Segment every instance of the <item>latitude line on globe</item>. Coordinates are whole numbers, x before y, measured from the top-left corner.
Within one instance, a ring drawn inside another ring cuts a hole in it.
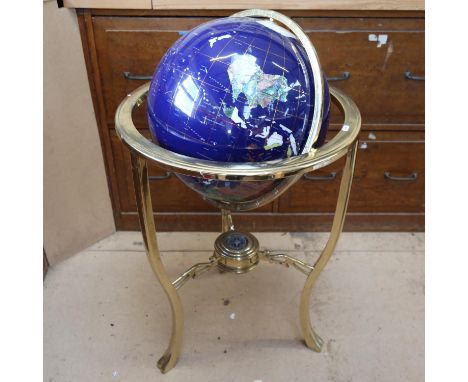
[[[199,79],[194,77],[190,74],[188,74],[176,67],[172,65],[168,65],[169,67],[178,72],[183,74],[188,77],[191,77],[194,82],[196,81],[200,83],[201,84],[208,86],[220,91],[224,92],[226,91],[225,87],[224,89],[217,86],[211,83],[207,82],[203,82]],[[305,92],[296,90],[297,89],[291,88],[288,90],[301,94],[299,95],[305,94]],[[262,94],[269,95],[266,92],[261,90],[260,93]],[[227,66],[229,66],[229,65],[221,61],[217,61]],[[292,114],[286,114],[284,115],[294,117]],[[199,53],[201,54],[205,56],[205,57],[212,58],[212,57]],[[300,117],[296,117],[300,119],[305,119],[301,117]],[[227,92],[231,93],[229,90]]]
[[[197,55],[208,57],[211,62],[208,69],[202,79],[195,78],[194,74],[190,74],[172,65],[170,67],[174,70],[180,73],[186,78],[190,77],[194,83],[199,82],[198,94],[204,92],[205,86],[224,92],[224,96],[221,98],[221,105],[218,106],[214,120],[208,119],[212,123],[218,125],[228,128],[238,127],[238,124],[227,120],[220,124],[218,120],[223,108],[227,95],[232,94],[227,88],[221,89],[211,82],[207,82],[207,78],[213,79],[211,72],[214,66],[215,62],[219,62],[225,66],[231,65],[219,59],[223,53],[232,43],[236,43],[247,46],[242,56],[253,49],[264,54],[264,58],[261,70],[264,74],[267,61],[270,57],[282,58],[283,64],[283,68],[274,62],[271,62],[281,69],[282,77],[286,78],[285,73],[286,62],[294,62],[286,58],[286,54],[284,36],[280,38],[283,50],[282,56],[276,53],[271,51],[272,41],[272,32],[268,30],[269,41],[267,50],[260,48],[254,44],[257,38],[254,30],[249,33],[253,37],[248,44],[247,41],[238,39],[238,35],[230,38],[219,51],[215,57],[210,56],[202,52],[198,49],[194,49],[194,55],[188,65],[190,68]],[[191,137],[202,143],[209,143],[213,134],[217,130],[215,126],[211,126],[207,139],[205,139],[190,128],[189,123],[191,115],[187,114],[187,118],[184,124],[190,131],[184,130],[178,132],[183,136],[183,140],[187,138],[187,134],[194,133],[199,138]],[[197,106],[193,118],[205,109],[208,114],[211,114],[210,109],[214,106],[209,102],[205,102],[203,97],[198,96]],[[280,101],[276,99],[273,107],[273,114],[270,125],[272,126],[278,122],[276,116],[281,108]],[[292,114],[287,114],[283,112],[284,117],[290,117],[304,121],[306,119],[298,116],[299,112],[300,98],[296,96],[297,102],[296,111]],[[302,91],[302,87],[299,83],[299,90],[288,86],[288,91],[293,90],[293,92],[302,96],[306,93]],[[257,93],[266,96],[271,96],[264,88]],[[254,128],[258,128],[258,125],[247,122]],[[171,106],[175,107],[175,101],[173,96]],[[279,50],[279,44],[275,44],[275,49]],[[238,147],[234,144],[233,149],[237,151]],[[234,155],[230,152],[228,160]],[[254,122],[259,122],[258,118],[254,118]],[[294,54],[298,58],[296,50]],[[225,57],[233,56],[231,54]],[[205,121],[208,120],[205,115]],[[292,140],[288,139],[289,143]],[[293,44],[288,40],[289,43]],[[245,98],[245,93],[243,92]]]
[[[198,54],[210,59],[210,61],[216,60],[216,62],[217,62],[228,67],[230,64],[223,61],[219,59],[219,54],[217,57],[213,57],[206,54],[197,49],[194,48],[197,54]],[[258,50],[265,53],[276,56],[276,57],[285,59],[285,57],[269,51],[270,50],[267,51],[256,46],[257,45],[250,44],[249,46]],[[245,41],[239,40],[235,37],[231,37],[232,42],[233,41],[238,42],[243,45],[248,45]],[[213,84],[207,83],[207,85],[211,86],[214,88],[225,91],[223,90],[225,89],[221,89]],[[293,88],[290,88],[290,90],[302,94],[301,92]],[[182,72],[181,70],[175,67],[171,66],[173,68],[178,71]],[[271,45],[271,41],[269,41],[269,46]],[[286,58],[286,61],[292,61]],[[265,93],[261,91],[264,95]]]
[[[265,53],[266,51],[265,49],[257,46],[253,44],[250,44],[250,46],[256,49]],[[235,36],[231,38],[231,39],[240,43],[241,44],[245,45],[248,44],[244,41],[237,39]],[[279,57],[277,58],[281,58],[283,57],[273,52],[270,52],[270,54]],[[291,63],[293,63],[295,62],[288,59]],[[259,32],[263,30],[259,28]],[[256,37],[255,36],[253,40],[255,40]],[[269,31],[270,35],[271,37],[271,33]],[[271,44],[271,41],[270,42]]]
[[[196,53],[212,60],[216,59],[215,58],[204,53],[199,50],[194,48],[194,51],[198,52]],[[225,62],[220,59],[216,60],[216,61],[226,66],[228,66],[231,64]],[[256,47],[258,46],[252,45],[250,46],[260,51],[265,53],[267,51],[266,50]],[[241,43],[242,45],[246,45],[247,44],[243,41],[238,40],[235,38],[231,38],[231,40]],[[283,58],[281,56],[272,52],[270,52],[270,55],[273,55],[279,58]],[[220,57],[223,58],[227,58],[225,57]],[[290,61],[288,58],[287,61]]]
[[[196,78],[189,74],[172,65],[170,67],[174,70],[178,72],[187,77],[191,77],[194,82],[199,82],[203,85],[211,87],[220,91],[230,93],[228,89],[225,88],[223,89],[211,83],[204,81],[208,75],[208,72],[205,76],[203,80]],[[304,121],[305,118],[301,117],[296,114],[288,114],[286,113],[283,115],[288,116]],[[267,54],[265,57],[263,66],[262,67],[262,71],[266,70],[265,69],[265,65],[268,55],[269,51],[264,50],[261,52],[266,52]],[[216,121],[220,113],[217,114],[214,121],[210,119],[208,120],[221,126],[224,126]],[[293,91],[300,94],[304,94],[305,93],[292,88],[289,89]],[[248,44],[244,55],[250,48],[255,47],[251,44]],[[174,130],[179,131],[179,133],[185,136],[184,132],[179,130],[175,127],[171,126]],[[207,56],[198,51],[196,52],[199,54],[201,54],[213,60],[213,56]],[[222,61],[216,61],[223,64],[227,66],[227,64]],[[268,95],[265,91],[259,91],[263,94]],[[200,138],[199,141],[204,143],[205,141]],[[230,123],[231,126],[237,126],[233,123]],[[226,93],[224,98],[223,96],[223,102],[227,95]],[[275,109],[275,114],[276,116],[277,107]],[[187,118],[186,125],[187,127],[188,120]],[[285,61],[284,56],[282,61]],[[254,41],[255,37],[251,40]],[[224,45],[223,49],[226,47]],[[218,112],[220,110],[218,107]],[[297,102],[299,103],[299,99]],[[284,47],[284,41],[283,44]],[[284,70],[283,73],[284,76]]]
[[[178,72],[183,74],[188,77],[191,77],[193,80],[205,85],[209,86],[217,90],[219,90],[224,92],[226,91],[225,87],[224,89],[217,86],[211,83],[207,82],[203,82],[199,79],[194,77],[190,74],[185,73],[184,71],[172,65],[168,65],[169,67]],[[288,89],[301,95],[305,93],[303,91],[299,91],[293,88]],[[269,94],[262,90],[259,92],[262,94],[268,95]],[[222,64],[228,66],[231,64],[227,64],[221,61],[217,61]],[[199,54],[203,55],[208,58],[213,58],[211,57],[201,53]],[[288,116],[294,116],[291,114],[285,114]],[[298,117],[299,118],[303,119],[304,118]],[[231,93],[230,91],[227,92]]]
[[[293,63],[295,61],[288,58],[286,58],[284,46],[284,41],[282,40],[286,37],[281,36],[283,47],[283,54],[282,56],[270,51],[271,39],[269,41],[269,46],[268,51],[255,45],[252,43],[256,38],[255,36],[249,44],[243,40],[239,40],[235,35],[231,36],[229,40],[223,48],[219,51],[217,56],[215,57],[210,56],[202,52],[198,49],[194,49],[197,53],[210,59],[210,61],[216,61],[224,65],[229,66],[230,64],[220,60],[220,55],[222,52],[230,42],[237,42],[242,45],[248,45],[248,47],[253,48],[270,55],[273,55],[279,58],[283,58],[283,62],[287,61]],[[293,88],[290,88],[290,90],[301,93]],[[207,84],[214,87],[216,87],[211,84]],[[270,38],[271,36],[271,32],[269,32]],[[211,69],[213,62],[210,68]],[[262,29],[256,28],[260,30]],[[297,59],[297,54],[296,57]],[[206,79],[206,74],[205,77]]]
[[[266,51],[257,47],[253,44],[256,38],[255,36],[248,46],[244,54],[245,55],[248,50],[254,48],[261,52],[265,54],[262,67],[261,68],[262,72],[265,72],[265,68],[266,62],[269,56],[273,55],[270,48],[272,39],[271,32],[269,32],[269,43],[268,48]],[[281,41],[283,50],[283,54],[282,57],[276,54],[274,54],[276,57],[282,58],[283,66],[286,66],[286,61],[290,61],[286,59],[284,37],[281,37]],[[273,117],[270,126],[273,126],[276,122],[276,115],[278,111],[279,101],[277,100],[275,105]],[[298,117],[298,108],[293,116],[293,114],[285,114],[285,116],[292,116],[295,120],[300,119],[302,120],[302,125],[304,125],[304,118]],[[285,68],[277,64],[275,66],[279,67],[282,71],[282,76],[285,77]],[[247,42],[241,41],[234,37],[232,40],[242,45]],[[293,88],[288,89],[291,90],[303,96],[304,93]],[[220,107],[217,114],[215,118],[216,123],[220,113]],[[269,94],[265,91],[260,91],[260,93],[269,96]],[[230,65],[222,61],[216,60],[227,66]],[[291,145],[291,138],[287,140]],[[225,96],[222,101],[223,103],[225,100]],[[298,152],[297,151],[297,146],[294,151]],[[217,57],[219,59],[219,53]],[[298,105],[300,102],[298,99]]]

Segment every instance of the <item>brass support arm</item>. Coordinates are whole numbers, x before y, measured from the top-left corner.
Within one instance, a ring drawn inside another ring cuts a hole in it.
[[[303,273],[307,276],[313,271],[314,267],[300,260],[288,255],[284,254],[272,254],[267,250],[263,250],[258,252],[261,260],[266,260],[271,263],[274,263],[288,267],[291,265],[295,268]]]
[[[189,268],[176,279],[171,283],[177,290],[185,284],[190,278],[194,279],[194,278],[199,276],[212,268],[216,263],[214,257],[210,257],[209,262],[202,263],[198,263]]]

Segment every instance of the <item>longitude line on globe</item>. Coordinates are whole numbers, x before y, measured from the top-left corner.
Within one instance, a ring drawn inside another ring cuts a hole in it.
[[[201,86],[205,85],[205,81],[211,70],[216,61],[217,62],[220,55],[232,41],[230,37],[221,50],[217,53],[216,57],[210,57],[211,61],[211,65],[210,66],[207,70],[205,75],[202,81],[201,82]],[[219,115],[222,105],[225,100],[226,97],[229,92],[222,89],[225,93],[222,99],[222,101],[218,106],[218,110],[213,122],[215,124],[217,124],[217,119]],[[211,128],[207,140],[207,142],[209,142],[212,134],[213,128]]]
[[[304,125],[307,121],[305,117],[300,117],[298,114],[301,100],[301,96],[305,94],[306,93],[302,90],[302,86],[300,83],[299,86],[300,90],[298,91],[294,89],[293,90],[298,92],[298,97],[296,97],[297,101],[296,111],[294,115],[290,115],[296,120],[298,119],[302,120],[303,127],[302,130],[304,130]],[[301,62],[302,58],[299,56],[299,52],[294,49],[292,49],[296,57],[297,62]],[[289,41],[289,42],[293,48],[293,45],[291,41]],[[309,108],[311,107],[310,103],[308,104]],[[305,77],[306,75],[307,71],[306,73],[305,71]],[[312,89],[310,86],[308,88]],[[306,68],[303,69],[306,70]]]
[[[246,54],[249,49],[251,49],[251,43],[254,41],[255,37],[253,37],[250,43],[247,47],[243,54],[244,55]],[[228,163],[230,161],[232,153],[232,151],[234,151],[237,149],[234,145],[233,150],[232,149],[229,153],[229,155],[227,159]],[[220,112],[222,105],[223,104],[220,104],[218,110],[218,112],[215,118],[215,122],[216,122]],[[216,60],[219,56],[222,51],[228,45],[227,43],[219,53],[218,53],[217,57],[212,60],[214,60]],[[228,40],[231,42],[236,40],[235,37]],[[226,92],[223,98],[223,102],[224,101],[228,93]],[[213,62],[212,66],[214,63],[214,61]],[[209,138],[211,136],[210,134]]]
[[[272,127],[275,122],[275,119],[276,115],[280,100],[278,99],[277,98],[275,105],[272,119],[271,120],[271,125]],[[284,77],[285,72],[284,69],[286,65],[285,58],[285,50],[283,38],[281,38],[281,40],[283,47],[283,65],[282,76]],[[269,32],[270,41],[272,39],[271,32]],[[264,72],[264,68],[262,68],[263,73]],[[267,61],[265,61],[264,66],[266,62]]]

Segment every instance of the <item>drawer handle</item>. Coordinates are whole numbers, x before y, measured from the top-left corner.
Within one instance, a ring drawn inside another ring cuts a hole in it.
[[[142,75],[134,75],[129,72],[123,72],[123,75],[125,79],[130,80],[152,80],[152,76]]]
[[[166,174],[164,175],[154,176],[150,176],[148,177],[150,181],[156,181],[165,180],[170,178],[172,174],[170,172],[166,172]]]
[[[418,176],[417,172],[413,172],[410,174],[406,176],[395,176],[390,173],[391,172],[385,171],[384,174],[384,178],[387,179],[394,181],[414,181],[416,180]]]
[[[417,76],[413,75],[410,71],[406,71],[404,74],[405,78],[409,80],[424,81],[425,79],[425,77],[423,76]]]
[[[328,174],[323,176],[313,176],[307,173],[303,175],[306,180],[313,181],[330,181],[335,179],[336,177],[336,172],[332,172]]]
[[[327,81],[341,81],[348,80],[350,77],[350,72],[344,71],[346,72],[341,72],[343,73],[339,76],[333,77],[327,77]]]

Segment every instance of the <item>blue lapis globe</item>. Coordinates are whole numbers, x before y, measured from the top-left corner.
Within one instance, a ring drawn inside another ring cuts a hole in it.
[[[293,34],[271,21],[244,17],[220,18],[200,25],[183,36],[167,51],[154,73],[148,95],[148,122],[153,139],[161,146],[173,152],[200,159],[227,162],[255,162],[279,159],[302,154],[309,134],[314,110],[314,77],[305,50]],[[211,180],[178,175],[186,184],[209,200],[230,203],[245,203],[257,199],[276,188],[281,181],[232,182]],[[324,91],[323,120],[319,136],[314,146],[318,148],[324,141],[329,121],[330,99],[327,82],[324,78]]]

